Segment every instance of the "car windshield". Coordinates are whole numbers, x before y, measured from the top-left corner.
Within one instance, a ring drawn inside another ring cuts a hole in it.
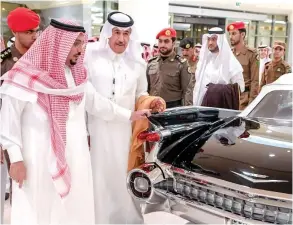
[[[277,119],[292,120],[292,90],[275,90],[264,96],[264,97],[256,107],[252,110],[248,116],[248,117],[259,118],[270,118]]]

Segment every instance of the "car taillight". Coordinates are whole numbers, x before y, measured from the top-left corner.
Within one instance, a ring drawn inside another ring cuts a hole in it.
[[[152,133],[148,135],[147,134],[146,140],[150,142],[156,142],[160,141],[161,137],[159,133]]]
[[[145,132],[141,132],[138,136],[138,139],[143,140],[150,142],[157,142],[161,140],[161,136],[160,133],[156,132],[152,132],[144,131]]]
[[[149,133],[148,131],[144,131],[140,133],[139,132],[138,139],[142,140],[146,140],[146,138]]]

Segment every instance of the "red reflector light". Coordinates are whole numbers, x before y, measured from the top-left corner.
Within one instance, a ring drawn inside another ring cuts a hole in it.
[[[138,135],[138,139],[143,140],[145,140],[149,133],[150,132],[144,131],[142,132]]]
[[[156,142],[160,141],[161,137],[160,138],[160,134],[156,133],[151,133],[147,135],[146,140],[150,142]]]
[[[156,142],[160,141],[161,137],[159,133],[155,132],[151,132],[143,131],[145,132],[141,132],[138,136],[138,139],[143,140],[149,141],[150,142]]]

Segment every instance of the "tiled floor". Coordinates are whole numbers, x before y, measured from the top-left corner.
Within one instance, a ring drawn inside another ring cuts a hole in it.
[[[162,212],[154,212],[156,213],[151,213],[144,216],[145,222],[145,224],[185,224],[189,221],[187,221],[178,217],[174,215]],[[5,202],[4,215],[4,224],[10,224],[10,212],[11,210],[9,201],[7,201]]]

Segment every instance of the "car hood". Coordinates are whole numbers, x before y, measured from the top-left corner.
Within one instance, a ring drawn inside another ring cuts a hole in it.
[[[292,127],[276,122],[270,123],[267,121],[258,121],[245,118],[238,118],[229,122],[216,131],[211,134],[199,152],[195,154],[191,164],[208,171],[216,172],[212,175],[220,179],[254,188],[285,193],[292,194]]]

